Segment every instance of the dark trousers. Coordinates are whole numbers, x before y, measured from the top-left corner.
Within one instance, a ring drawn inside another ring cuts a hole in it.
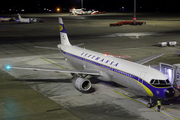
[[[160,111],[161,106],[159,104],[158,107],[158,111]]]

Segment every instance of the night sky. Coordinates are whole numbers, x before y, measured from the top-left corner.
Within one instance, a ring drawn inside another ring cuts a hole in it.
[[[62,12],[68,12],[70,8],[80,8],[81,6],[80,1],[82,0],[1,0],[0,9],[0,13],[7,12],[12,13],[21,12],[22,9],[26,10],[23,12],[47,12],[47,9],[51,9],[53,13],[57,7],[60,7]],[[95,9],[101,11],[107,11],[112,12],[116,11],[133,11],[134,5],[134,0],[83,0],[84,2],[84,8],[88,9],[87,10],[91,9]],[[180,8],[179,10],[180,5],[178,1],[179,0],[137,0],[137,13],[138,11],[145,12],[157,12],[155,11],[162,12],[180,12]],[[124,9],[122,10],[122,7],[124,7]]]

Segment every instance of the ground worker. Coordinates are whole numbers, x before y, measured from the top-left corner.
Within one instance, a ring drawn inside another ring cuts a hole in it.
[[[157,100],[158,110],[158,112],[160,112],[161,106],[161,101],[159,100]]]

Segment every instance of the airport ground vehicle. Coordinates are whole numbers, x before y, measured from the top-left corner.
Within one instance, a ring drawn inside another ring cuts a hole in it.
[[[146,24],[146,22],[144,22],[136,21],[136,24],[134,24],[134,21],[120,21],[116,23],[110,23],[110,26],[116,26],[129,25],[139,25]]]
[[[168,45],[170,47],[175,47],[177,43],[176,41],[171,41],[167,42],[158,42],[158,46],[161,47],[166,47]]]
[[[40,19],[39,22],[44,22],[44,20]]]

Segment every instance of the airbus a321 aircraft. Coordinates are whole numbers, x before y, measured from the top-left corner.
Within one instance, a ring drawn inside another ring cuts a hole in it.
[[[33,18],[22,18],[18,12],[18,17],[20,22],[25,23],[33,23],[37,22],[37,19]]]
[[[159,99],[167,99],[173,97],[175,92],[166,76],[164,74],[157,70],[153,68],[147,66],[141,65],[143,64],[162,55],[162,54],[155,55],[135,62],[133,62],[107,55],[82,48],[81,47],[73,46],[70,43],[63,23],[62,18],[59,18],[59,22],[60,34],[61,44],[57,45],[58,49],[62,52],[66,61],[72,65],[75,69],[76,70],[64,69],[33,68],[23,67],[6,66],[6,69],[12,69],[10,68],[19,69],[34,70],[61,72],[67,72],[74,76],[73,77],[72,81],[75,87],[76,88],[80,91],[87,91],[91,88],[91,84],[90,80],[86,79],[85,76],[88,75],[95,76],[99,79],[105,81],[112,81],[140,92],[144,94],[145,95],[149,96],[149,102],[147,106],[149,107],[153,107],[154,106],[153,101],[154,98]]]

